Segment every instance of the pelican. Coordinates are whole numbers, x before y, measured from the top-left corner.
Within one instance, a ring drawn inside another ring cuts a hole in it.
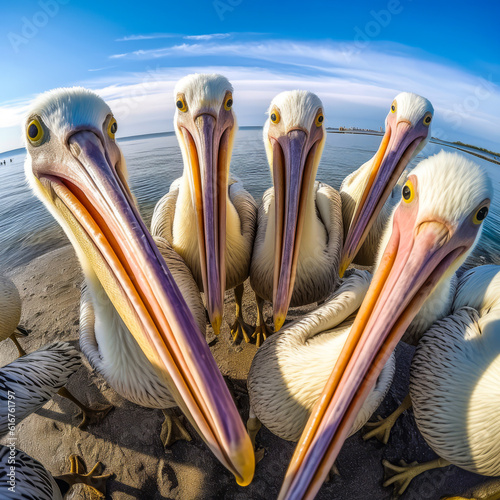
[[[26,353],[16,338],[17,335],[27,336],[28,332],[25,328],[19,325],[21,314],[22,302],[18,291],[13,281],[4,275],[0,275],[0,341],[10,338],[16,346],[20,357],[25,357]],[[63,384],[59,384],[57,393],[73,402],[81,411],[83,417],[78,427],[83,429],[92,421],[98,421],[103,418],[114,408],[111,404],[99,409],[91,408],[85,405],[70,392]],[[24,373],[28,373],[21,367],[32,366],[38,362],[42,363],[47,357],[47,352],[43,348],[29,355],[25,360],[20,361],[18,373],[24,384],[32,386],[28,389],[43,388],[43,379],[38,379],[34,373],[26,378]],[[62,361],[56,356],[53,362],[44,365],[47,377],[57,377],[60,370],[58,363]],[[70,355],[61,348],[58,352],[61,356],[66,357]],[[13,378],[9,383],[16,383]]]
[[[277,436],[290,441],[298,441],[312,409],[320,395],[340,353],[354,319],[353,315],[359,307],[368,288],[371,278],[370,272],[353,270],[352,274],[342,284],[332,297],[320,307],[282,329],[278,336],[269,337],[257,352],[252,362],[247,381],[251,409],[247,425],[253,444],[261,423]],[[349,434],[352,435],[362,427],[381,403],[390,387],[395,370],[395,357],[392,355],[380,375],[376,385],[364,404]]]
[[[191,437],[180,420],[171,409],[178,406],[169,389],[159,378],[144,354],[138,347],[127,328],[120,318],[115,318],[114,308],[108,297],[104,295],[97,301],[85,284],[82,289],[80,308],[80,347],[93,369],[100,373],[113,389],[123,397],[141,406],[162,410],[165,418],[161,429],[160,438],[166,448],[178,440],[190,441]],[[196,283],[181,257],[160,237],[154,237],[153,240],[158,248],[195,319],[201,333],[205,330],[206,319],[205,310]],[[127,345],[123,346],[127,362],[134,360],[124,371],[124,360],[114,352],[114,343],[119,340]],[[100,325],[114,324],[115,340],[110,344],[108,340],[108,333]]]
[[[395,466],[384,460],[386,469],[394,474],[385,484],[394,484],[397,494],[402,494],[415,476],[427,470],[452,464],[474,473],[489,476],[500,476],[500,386],[498,382],[500,378],[500,266],[487,265],[475,268],[467,272],[460,278],[452,307],[452,314],[432,326],[424,335],[418,345],[411,365],[410,394],[417,426],[431,448],[439,455],[440,459],[414,466]],[[488,499],[500,494],[500,484],[489,493]]]
[[[337,284],[343,234],[340,196],[338,192],[326,184],[314,182],[326,138],[322,101],[314,94],[306,91],[290,91],[278,94],[271,103],[263,134],[266,151],[274,185],[265,192],[258,214],[258,223],[250,271],[251,286],[255,292],[258,308],[258,320],[255,334],[258,346],[269,335],[262,313],[263,300],[273,302],[275,332],[279,330],[285,321],[288,308],[320,301],[333,292]]]
[[[371,277],[369,271],[354,271],[342,284],[332,297],[319,307],[283,329],[279,336],[267,339],[253,359],[247,382],[251,409],[247,426],[253,442],[262,423],[275,434],[286,440],[298,441],[314,406],[319,398],[352,327],[354,316],[367,292]],[[455,274],[448,280],[443,280],[439,287],[424,304],[404,333],[403,338],[407,343],[414,343],[414,339],[419,339],[433,322],[447,315],[451,308],[456,283]],[[364,426],[383,400],[391,384],[395,369],[395,360],[392,354],[357,416],[348,437]],[[376,423],[379,434],[386,430],[385,421]],[[408,406],[403,406],[399,410],[399,414]]]
[[[203,335],[156,245],[142,222],[128,186],[125,160],[115,140],[117,123],[108,105],[92,91],[77,87],[68,89],[57,89],[40,95],[30,108],[25,124],[27,156],[25,167],[26,176],[33,190],[66,232],[79,258],[85,277],[82,330],[88,330],[88,317],[95,315],[93,341],[84,336],[98,353],[90,361],[102,368],[119,393],[137,402],[146,400],[152,404],[167,404],[166,391],[180,408],[216,456],[235,476],[239,484],[246,485],[252,480],[254,468],[254,454],[250,440]],[[86,314],[90,303],[93,310]]]
[[[0,369],[0,436],[7,435],[7,446],[0,445],[0,473],[4,478],[2,498],[49,500],[62,499],[63,492],[67,492],[73,484],[84,483],[101,495],[105,495],[107,478],[111,475],[99,476],[97,471],[101,464],[96,465],[89,474],[85,474],[83,460],[75,455],[70,456],[71,468],[70,474],[54,479],[39,462],[12,446],[15,442],[15,426],[25,418],[39,409],[67,383],[70,376],[76,372],[81,365],[80,354],[67,342],[56,342],[20,358]],[[13,463],[15,467],[15,474],[11,477]],[[13,480],[12,486],[8,480]]]
[[[112,474],[103,475],[99,472],[102,466],[99,461],[90,472],[86,474],[86,468],[83,459],[76,455],[70,455],[70,472],[54,478],[40,462],[20,450],[8,446],[0,445],[0,474],[3,478],[2,493],[2,500],[62,500],[74,484],[83,484],[100,498],[104,498],[106,494],[106,481]],[[15,460],[15,474],[12,476],[12,460]]]
[[[412,172],[402,190],[402,199],[392,215],[380,247],[386,249],[378,255],[376,272],[336,364],[302,434],[288,469],[278,499],[297,499],[314,497],[331,467],[362,406],[394,348],[418,312],[424,302],[439,302],[443,289],[447,289],[454,273],[470,253],[480,233],[492,196],[492,184],[483,169],[460,155],[441,152],[421,162]]]
[[[22,302],[18,291],[15,285],[11,279],[0,273],[0,342],[10,338],[18,350],[20,357],[26,354],[24,350],[17,339],[17,336],[25,336],[29,333],[19,324],[21,316]]]
[[[431,138],[431,124],[434,110],[431,103],[425,98],[412,93],[404,92],[397,95],[391,105],[385,123],[385,132],[378,150],[372,158],[344,179],[340,189],[343,223],[345,238],[340,267],[341,277],[351,262],[365,266],[372,266],[378,251],[380,241],[387,222],[394,207],[394,203],[386,203],[392,190],[408,164],[420,153]]]
[[[172,184],[169,192],[158,203],[154,211],[151,227],[152,235],[163,237],[184,260],[194,276],[200,290],[204,292],[210,321],[215,333],[219,333],[223,312],[225,289],[235,289],[236,319],[230,330],[235,340],[241,335],[248,343],[249,326],[243,321],[242,310],[243,283],[248,276],[256,223],[257,207],[252,197],[243,187],[241,182],[229,173],[231,154],[237,126],[233,105],[232,86],[225,77],[215,74],[193,74],[182,78],[177,84],[174,91],[176,106],[174,127],[181,150],[184,164],[184,174]]]

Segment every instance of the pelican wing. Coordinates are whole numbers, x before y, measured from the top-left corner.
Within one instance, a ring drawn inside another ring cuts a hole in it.
[[[173,182],[168,193],[160,199],[154,209],[151,224],[151,233],[153,237],[158,236],[165,239],[172,245],[173,239],[173,221],[175,214],[176,204],[179,191],[179,178]]]
[[[241,233],[245,238],[251,251],[255,237],[257,221],[258,206],[251,194],[245,190],[241,181],[236,176],[231,176],[229,183],[229,197],[237,211],[241,222]]]
[[[80,355],[70,344],[63,342],[58,342],[44,347],[32,353],[20,358],[1,369],[0,374],[0,436],[8,432],[9,416],[9,400],[15,403],[15,417],[17,425],[23,419],[39,409],[56,394],[58,390],[66,384],[69,378],[81,365]]]
[[[337,270],[340,264],[340,259],[342,251],[343,239],[342,201],[339,192],[327,184],[318,181],[316,193],[316,205],[321,219],[327,231],[328,237],[327,253],[333,264],[334,269]],[[337,277],[335,270],[335,278]]]

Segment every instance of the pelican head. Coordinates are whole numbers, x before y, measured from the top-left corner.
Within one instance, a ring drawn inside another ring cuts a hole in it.
[[[207,301],[208,314],[214,330],[218,335],[222,321],[225,286],[226,208],[230,159],[235,133],[237,128],[235,115],[233,111],[233,89],[229,81],[223,76],[215,74],[193,74],[182,78],[177,84],[174,91],[176,106],[174,126],[182,152],[185,168],[185,172],[188,176],[193,204],[196,214],[200,262],[203,287]]]
[[[492,196],[492,184],[483,169],[460,155],[441,152],[419,163],[402,190],[402,200],[394,212],[384,238],[385,249],[379,257],[377,270],[354,322],[349,337],[299,442],[286,475],[279,499],[313,498],[339,451],[359,410],[391,353],[422,305],[441,282],[450,278],[470,253],[482,231],[482,223],[487,214]]]
[[[392,103],[385,122],[385,133],[378,150],[373,158],[369,176],[360,199],[357,204],[345,241],[339,271],[341,277],[360,249],[369,231],[396,183],[409,162],[423,149],[431,137],[431,124],[433,116],[433,107],[428,99],[412,93],[404,92],[397,95]]]
[[[128,186],[125,160],[115,139],[117,124],[108,105],[93,92],[80,88],[53,90],[39,96],[29,111],[24,127],[27,156],[25,167],[26,177],[37,195],[62,226],[76,250],[95,300],[99,300],[99,293],[106,293],[131,333],[190,421],[224,465],[233,472],[240,484],[247,484],[252,478],[254,466],[253,450],[238,413],[209,349],[171,275],[139,215]]]
[[[284,323],[293,292],[302,232],[308,199],[313,195],[314,182],[326,137],[322,101],[310,91],[284,91],[273,99],[269,108],[269,116],[264,127],[264,142],[273,178],[275,201],[275,247],[273,301],[275,331],[279,330]]]

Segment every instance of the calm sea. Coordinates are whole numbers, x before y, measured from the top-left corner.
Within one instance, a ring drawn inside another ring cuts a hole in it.
[[[25,155],[24,149],[13,152],[0,154],[0,242],[0,269],[5,271],[24,264],[43,253],[67,244],[67,240],[63,232],[41,203],[34,197],[25,182],[23,167]],[[148,225],[156,202],[167,192],[172,181],[182,174],[182,163],[180,151],[174,133],[167,133],[158,135],[133,137],[118,141],[127,161],[132,191],[138,199],[142,215]],[[338,189],[343,179],[371,157],[378,147],[380,140],[378,136],[329,133],[318,173],[317,179],[327,183]],[[258,201],[272,182],[262,142],[262,128],[243,128],[238,131],[230,170],[243,180],[246,187]],[[500,242],[498,237],[500,225],[500,166],[470,155],[472,160],[484,166],[491,176],[497,195],[493,202],[480,242],[475,253],[474,263],[500,263]],[[414,160],[413,165],[425,156],[437,153],[440,149],[453,150],[440,145],[429,144],[421,155]]]

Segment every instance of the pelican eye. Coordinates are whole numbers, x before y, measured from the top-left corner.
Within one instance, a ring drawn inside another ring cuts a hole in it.
[[[231,93],[230,95],[229,93],[225,101],[224,106],[225,110],[228,111],[230,110],[233,104],[233,101]]]
[[[34,145],[39,145],[43,139],[44,133],[43,129],[40,123],[37,119],[33,119],[28,125],[27,130],[27,136],[30,142]]]
[[[272,123],[276,124],[280,122],[280,115],[278,111],[276,110],[275,110],[271,113],[270,118],[272,122]]]
[[[117,123],[115,119],[113,117],[109,122],[107,130],[108,135],[111,139],[115,139],[115,135],[117,131]]]
[[[487,206],[484,206],[478,210],[474,216],[473,220],[474,224],[481,224],[482,222],[486,217],[489,211]]]
[[[394,100],[391,106],[391,113],[395,113],[397,109],[397,104],[396,100]]]
[[[324,120],[324,116],[321,112],[316,118],[315,123],[317,127],[320,127],[322,124]]]
[[[424,116],[423,123],[425,126],[429,126],[432,120],[432,114],[429,112]]]
[[[414,189],[412,184],[409,180],[404,186],[402,190],[402,196],[403,200],[405,203],[409,203],[413,200],[414,196]]]
[[[179,97],[176,102],[176,107],[182,112],[186,112],[187,110],[187,106],[183,98],[181,97]]]

